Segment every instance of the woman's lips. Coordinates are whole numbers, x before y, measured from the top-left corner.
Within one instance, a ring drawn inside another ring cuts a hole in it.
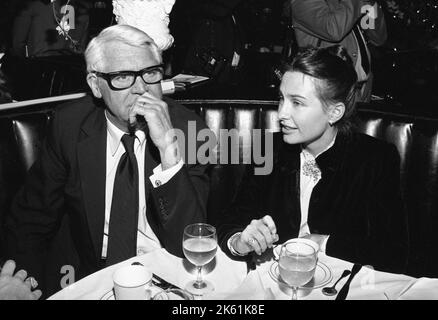
[[[293,127],[285,125],[281,125],[282,131],[282,132],[286,133],[290,133],[295,131],[296,130],[298,129],[295,127]]]

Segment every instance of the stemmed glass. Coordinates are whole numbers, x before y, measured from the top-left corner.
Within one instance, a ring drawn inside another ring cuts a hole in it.
[[[216,228],[208,224],[200,223],[195,224],[191,224],[185,227],[183,238],[183,250],[186,257],[190,262],[196,266],[197,270],[197,279],[189,282],[186,287],[186,290],[196,295],[200,296],[215,289],[214,288],[213,284],[202,279],[202,267],[212,261],[215,256],[217,249],[217,239]]]
[[[279,259],[279,271],[281,279],[289,286],[292,288],[292,300],[297,300],[297,293],[298,287],[302,286],[309,282],[313,278],[317,262],[317,253],[313,247],[309,244],[297,241],[285,243],[281,248]]]

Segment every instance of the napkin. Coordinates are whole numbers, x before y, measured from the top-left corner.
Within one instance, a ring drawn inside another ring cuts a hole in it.
[[[438,279],[424,278],[414,279],[410,281],[404,282],[401,284],[394,285],[385,290],[385,294],[389,300],[438,300]]]
[[[250,272],[238,288],[229,295],[224,297],[225,300],[274,300],[275,298],[273,293],[270,288],[265,288],[262,282],[259,272],[256,270]]]

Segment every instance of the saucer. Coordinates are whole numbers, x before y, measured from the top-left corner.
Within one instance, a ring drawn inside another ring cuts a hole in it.
[[[314,277],[306,284],[298,288],[305,289],[313,289],[322,287],[330,283],[333,277],[330,268],[325,264],[319,261],[316,267]],[[274,281],[281,284],[288,286],[281,278],[279,273],[279,269],[278,262],[273,262],[269,270],[269,274]]]
[[[100,299],[101,300],[115,300],[114,291],[112,288],[111,290],[105,293]],[[162,289],[156,286],[152,286],[148,289],[151,290],[151,299],[149,300],[152,300],[152,296],[153,297],[160,292],[163,291]]]

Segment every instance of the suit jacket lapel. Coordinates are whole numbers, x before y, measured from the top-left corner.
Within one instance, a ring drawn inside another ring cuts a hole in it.
[[[311,227],[311,231],[317,233],[330,231],[333,220],[334,211],[328,209],[326,204],[333,201],[336,197],[335,191],[339,185],[339,180],[335,181],[335,177],[339,171],[339,167],[343,161],[344,154],[346,149],[346,145],[351,137],[349,134],[338,132],[334,145],[316,158],[317,164],[321,171],[322,178],[314,188],[309,202],[308,223]]]
[[[153,174],[153,170],[160,162],[160,157],[158,153],[158,149],[156,148],[154,144],[151,140],[149,136],[147,136],[147,143],[145,151],[144,177],[145,185],[145,197],[147,206],[146,213],[148,223],[155,234],[159,237],[158,222],[157,224],[156,218],[153,214],[153,202],[150,196],[151,189],[153,188],[149,178]]]
[[[100,260],[103,239],[105,212],[105,193],[106,171],[106,144],[107,135],[105,118],[103,109],[97,108],[84,122],[79,140],[78,149],[78,160],[84,203],[87,218],[91,237],[95,250],[96,258]]]
[[[293,145],[283,144],[278,157],[279,177],[282,181],[283,189],[284,192],[281,206],[285,211],[283,215],[281,215],[287,219],[284,226],[285,227],[282,241],[289,239],[289,238],[298,236],[301,219],[300,194],[300,156],[299,158],[300,150],[300,145]]]

